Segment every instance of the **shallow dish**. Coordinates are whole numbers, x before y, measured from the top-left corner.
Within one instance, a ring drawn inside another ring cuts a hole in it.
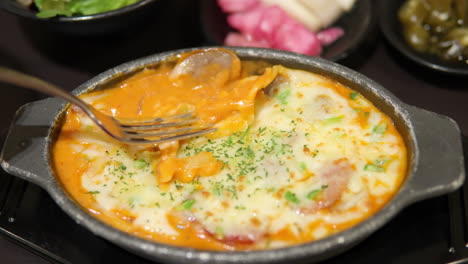
[[[406,105],[378,84],[364,76],[347,68],[319,58],[268,49],[246,48],[232,48],[241,59],[263,60],[275,64],[281,64],[290,68],[301,69],[328,76],[359,92],[391,118],[402,135],[408,148],[408,167],[407,176],[401,188],[389,203],[373,216],[349,229],[318,241],[285,248],[268,250],[227,252],[197,250],[166,245],[139,238],[120,231],[105,224],[88,214],[71,199],[56,180],[50,162],[50,149],[58,130],[57,126],[66,105],[63,101],[52,98],[25,105],[19,110],[6,140],[2,154],[2,166],[7,172],[39,185],[45,189],[63,210],[79,224],[84,226],[94,233],[134,253],[152,260],[174,263],[256,263],[316,262],[343,252],[367,237],[387,222],[406,206],[416,201],[447,193],[460,187],[464,180],[464,165],[460,131],[455,122],[449,118],[411,106]],[[147,57],[118,66],[99,75],[80,86],[73,92],[80,94],[100,87],[118,77],[122,77],[146,66],[156,65],[162,61],[189,50],[177,50]]]
[[[452,74],[463,75],[468,75],[468,66],[467,64],[444,61],[436,56],[415,51],[408,45],[404,39],[401,25],[398,18],[398,11],[401,6],[406,0],[382,0],[379,7],[380,13],[380,17],[379,21],[380,27],[384,35],[391,45],[404,56],[418,64],[436,71]]]
[[[331,26],[338,26],[344,29],[345,33],[342,37],[332,44],[328,46],[324,47],[321,57],[333,61],[338,61],[347,57],[356,50],[368,35],[373,26],[374,14],[371,0],[358,0],[350,12],[346,13]],[[217,4],[217,0],[207,0],[205,1],[200,1],[201,7],[201,21],[203,32],[209,43],[215,45],[222,45],[226,36],[230,31],[234,31],[227,23],[226,16]]]
[[[19,17],[25,21],[31,23],[43,29],[55,32],[77,35],[97,35],[115,33],[129,28],[142,22],[144,18],[151,14],[154,7],[161,0],[141,0],[134,4],[118,9],[98,14],[82,16],[72,16],[70,17],[62,16],[50,18],[38,18],[34,10],[23,7],[15,0],[5,0],[0,2],[0,8],[1,8]]]

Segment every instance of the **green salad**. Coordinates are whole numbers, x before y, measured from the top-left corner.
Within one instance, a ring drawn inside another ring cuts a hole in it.
[[[135,3],[140,0],[34,0],[34,2],[39,11],[37,14],[37,17],[44,18],[48,18],[58,16],[72,16],[91,15],[105,12],[121,8]]]

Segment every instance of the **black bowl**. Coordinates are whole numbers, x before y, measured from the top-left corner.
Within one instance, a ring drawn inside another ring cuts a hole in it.
[[[398,18],[398,11],[401,6],[406,0],[381,0],[379,10],[380,8],[380,27],[386,38],[392,46],[407,58],[418,64],[436,71],[452,74],[463,75],[468,75],[468,65],[461,63],[445,61],[434,55],[418,52],[411,48],[406,42],[403,36],[402,26]]]
[[[374,15],[372,4],[373,0],[358,0],[350,11],[341,16],[332,26],[337,26],[344,29],[345,35],[329,46],[324,47],[321,57],[333,61],[339,61],[347,57],[358,48],[360,44],[364,41],[369,34],[373,25]],[[201,22],[205,36],[210,45],[223,45],[225,37],[229,32],[234,31],[227,23],[227,16],[219,7],[216,0],[201,0]]]
[[[161,0],[141,0],[131,5],[118,9],[98,14],[82,16],[70,16],[72,17],[61,16],[50,18],[38,18],[34,10],[23,7],[15,0],[2,0],[0,3],[1,8],[19,17],[28,23],[32,23],[41,30],[46,30],[73,35],[102,35],[114,33],[130,29],[143,22],[144,18],[151,14],[154,8]]]

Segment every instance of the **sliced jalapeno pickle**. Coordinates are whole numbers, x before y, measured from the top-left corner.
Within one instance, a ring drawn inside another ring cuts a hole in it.
[[[444,60],[461,61],[468,64],[468,0],[407,0],[400,8],[398,14],[399,19],[402,25],[402,32],[405,40],[415,51],[429,53],[438,56]]]

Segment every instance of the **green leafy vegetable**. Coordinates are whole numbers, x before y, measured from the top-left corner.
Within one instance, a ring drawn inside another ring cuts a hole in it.
[[[124,7],[135,3],[140,0],[35,0],[35,4],[39,10],[36,17],[44,18],[48,18],[56,16],[71,16],[75,15],[79,16],[84,15],[91,15],[106,12]]]
[[[47,9],[49,10],[44,10],[36,14],[38,18],[49,18],[54,17],[60,15],[71,16],[72,14],[64,10],[56,9]]]
[[[296,195],[296,194],[292,193],[294,192],[287,191],[285,194],[285,199],[293,203],[298,204],[300,202]]]

